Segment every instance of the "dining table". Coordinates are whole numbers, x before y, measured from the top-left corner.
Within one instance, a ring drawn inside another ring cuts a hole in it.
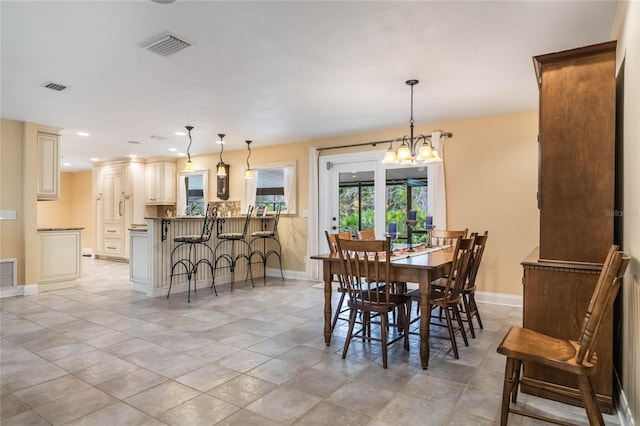
[[[421,315],[420,324],[420,351],[421,365],[424,370],[428,368],[430,349],[429,345],[430,327],[430,314],[429,297],[432,281],[444,276],[449,272],[453,260],[454,248],[450,246],[430,248],[421,249],[417,247],[413,252],[394,253],[391,258],[391,275],[390,280],[395,282],[418,283],[420,291],[420,299],[419,303]],[[332,331],[331,327],[332,315],[332,277],[341,273],[342,269],[340,258],[338,253],[312,255],[310,259],[322,261],[322,266],[324,286],[324,336],[326,345],[330,346]]]

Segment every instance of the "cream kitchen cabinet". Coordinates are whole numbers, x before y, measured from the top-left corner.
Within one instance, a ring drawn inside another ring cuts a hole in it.
[[[144,163],[130,161],[108,163],[94,168],[94,179],[96,202],[96,221],[97,225],[96,254],[102,257],[122,259],[129,259],[129,231],[133,222],[142,223],[145,215],[143,199],[144,177]]]
[[[37,135],[37,149],[38,177],[37,200],[57,200],[59,196],[60,168],[59,167],[59,134],[57,129],[48,129],[39,129]]]
[[[145,169],[145,203],[152,205],[170,205],[176,203],[176,166],[174,162],[164,161],[155,161],[151,162],[147,162]]]

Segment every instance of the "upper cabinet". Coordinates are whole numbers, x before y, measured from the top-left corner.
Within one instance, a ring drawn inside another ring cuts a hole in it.
[[[154,161],[152,162],[147,162],[145,169],[145,203],[159,205],[176,204],[176,166],[174,162],[166,161]]]
[[[613,241],[613,222],[615,183],[615,114],[616,92],[615,70],[616,60],[616,41],[576,49],[536,56],[534,60],[540,92],[539,110],[540,150],[539,173],[540,245],[539,254],[541,259],[599,263],[603,261]]]
[[[59,134],[57,130],[53,129],[39,129],[37,136],[38,185],[37,192],[37,200],[57,200],[59,196],[60,169],[59,168]]]

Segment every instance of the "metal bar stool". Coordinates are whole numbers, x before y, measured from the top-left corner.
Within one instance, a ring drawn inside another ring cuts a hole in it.
[[[262,240],[262,248],[258,249],[252,250],[250,256],[250,261],[254,255],[259,257],[260,262],[263,266],[264,285],[266,285],[267,278],[266,269],[268,260],[271,255],[275,255],[278,259],[282,280],[284,281],[281,259],[281,245],[277,236],[277,228],[282,207],[278,205],[275,210],[275,215],[273,219],[273,226],[271,230],[265,229],[251,233],[250,247],[253,247],[254,241],[258,241],[258,246],[260,246],[259,241]],[[276,247],[267,251],[267,240],[273,240]]]
[[[217,221],[217,237],[219,241],[216,245],[213,258],[215,259],[213,274],[212,286],[215,286],[215,277],[219,262],[224,261],[228,264],[219,268],[229,268],[231,279],[231,291],[233,291],[235,267],[239,259],[245,259],[247,262],[247,267],[251,276],[252,286],[256,286],[254,284],[250,266],[250,258],[251,248],[249,244],[245,239],[253,210],[253,206],[249,206],[242,231],[243,232],[223,232],[225,219],[220,217]],[[236,242],[246,245],[247,253],[241,252],[236,254]],[[230,243],[230,250],[226,250],[222,253],[218,254],[224,246],[225,243]]]
[[[218,205],[214,206],[210,203],[207,208],[202,230],[199,235],[184,235],[173,237],[176,244],[171,253],[171,266],[170,285],[167,295],[167,299],[170,294],[174,276],[187,274],[188,284],[188,302],[190,302],[191,279],[194,278],[194,292],[198,291],[196,277],[199,265],[203,263],[209,266],[212,276],[214,275],[214,267],[209,259],[213,257],[213,252],[208,243],[212,233],[213,227],[218,211]],[[174,258],[184,252],[183,248],[187,248],[187,256],[182,258],[176,259]],[[176,273],[179,266],[183,267],[185,271]],[[217,297],[217,292],[212,281],[212,287]],[[198,248],[201,248],[202,255],[198,256]]]

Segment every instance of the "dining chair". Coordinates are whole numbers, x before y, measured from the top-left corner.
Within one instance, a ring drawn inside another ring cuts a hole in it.
[[[331,331],[333,332],[337,322],[340,319],[348,322],[349,319],[341,316],[344,313],[349,311],[350,308],[342,309],[346,293],[342,285],[339,285],[337,290],[340,294],[340,298],[337,304],[334,316],[331,325]],[[325,230],[325,234],[330,251],[333,254],[337,254],[337,239],[351,239],[351,232],[331,233]],[[332,277],[331,281],[340,283],[341,278],[340,274],[337,276]]]
[[[188,302],[190,302],[191,281],[193,276],[194,284],[194,292],[197,292],[197,276],[198,268],[201,264],[205,264],[210,268],[212,276],[214,273],[214,267],[210,259],[213,259],[213,252],[208,243],[212,233],[213,225],[218,213],[218,205],[214,206],[211,202],[207,206],[202,229],[200,234],[190,235],[180,235],[173,238],[175,245],[171,253],[171,261],[170,284],[166,298],[169,298],[173,282],[174,276],[186,274],[188,283]],[[212,287],[217,297],[217,291],[212,279]],[[177,272],[182,269],[185,272]]]
[[[463,230],[441,230],[435,229],[431,230],[429,235],[430,239],[430,245],[434,247],[438,247],[446,245],[451,245],[455,244],[456,238],[459,236],[463,238],[467,238],[468,232],[468,227]]]
[[[560,370],[575,375],[582,400],[590,425],[605,425],[592,382],[591,377],[595,372],[597,364],[597,355],[594,350],[599,336],[600,324],[612,307],[621,283],[622,279],[631,257],[619,250],[617,245],[610,248],[586,312],[577,341],[556,338],[529,329],[516,326],[511,327],[498,347],[497,352],[507,356],[503,389],[500,424],[507,425],[509,412],[553,423],[559,423],[556,419],[545,417],[536,413],[511,408],[511,402],[516,403],[522,363],[535,364]]]
[[[477,320],[479,328],[483,330],[483,325],[475,298],[476,286],[476,278],[480,267],[488,236],[488,231],[485,231],[483,235],[471,234],[475,236],[473,253],[471,259],[471,263],[466,281],[463,285],[461,293],[462,297],[462,307],[463,321],[468,323],[471,336],[475,338],[475,332],[472,320],[474,318]]]
[[[375,240],[376,238],[375,231],[373,228],[371,229],[359,231],[356,231],[356,236],[358,240]]]
[[[390,238],[383,240],[358,240],[338,239],[336,243],[342,267],[340,284],[349,297],[348,304],[350,309],[349,326],[341,358],[345,359],[351,342],[354,337],[371,341],[380,341],[382,345],[382,360],[383,368],[387,368],[387,346],[404,339],[404,348],[409,351],[407,304],[409,297],[404,294],[394,294],[391,290],[392,286],[387,285],[391,276],[390,271],[391,244]],[[389,327],[388,314],[396,310],[400,313],[398,327]],[[355,331],[356,319],[358,312],[362,314],[363,319],[359,329]],[[371,332],[371,324],[380,324],[379,336]]]
[[[469,346],[459,307],[462,301],[462,288],[468,274],[473,250],[475,237],[465,238],[458,236],[455,243],[451,267],[449,273],[442,283],[442,287],[431,286],[431,291],[429,295],[429,324],[448,328],[448,338],[451,342],[455,359],[460,359],[455,335],[458,331],[462,336],[465,346]],[[418,321],[425,312],[420,313],[415,319],[410,320],[412,299],[419,303],[421,294],[419,288],[406,293],[409,297],[408,306],[409,324]],[[431,313],[436,307],[441,309],[445,316],[445,323],[431,321]]]

